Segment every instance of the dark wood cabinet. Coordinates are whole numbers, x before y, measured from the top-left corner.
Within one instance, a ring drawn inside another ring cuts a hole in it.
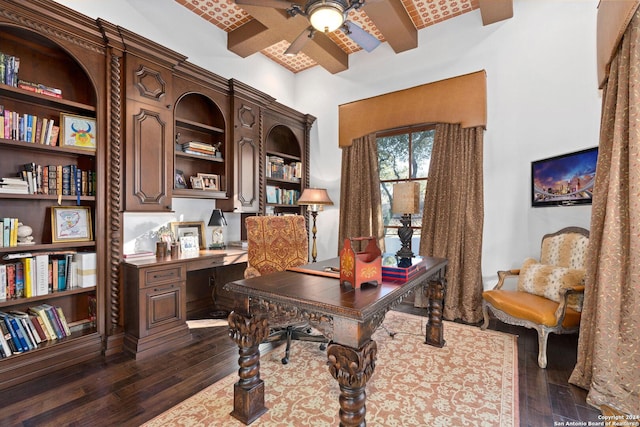
[[[126,119],[125,146],[125,211],[171,211],[171,191],[174,179],[173,172],[173,102],[171,90],[172,78],[171,69],[129,53],[125,53],[125,90],[126,98],[125,115]]]
[[[172,146],[170,142],[173,127],[171,112],[165,108],[161,108],[131,100],[126,101],[126,120],[125,169],[124,180],[126,188],[125,197],[125,209],[129,211],[171,211],[171,187],[173,182],[172,163]]]
[[[125,330],[124,347],[127,352],[138,358],[145,358],[163,351],[170,346],[178,345],[191,339],[186,322],[186,265],[182,263],[159,263],[137,265],[125,262],[123,274],[125,286]]]

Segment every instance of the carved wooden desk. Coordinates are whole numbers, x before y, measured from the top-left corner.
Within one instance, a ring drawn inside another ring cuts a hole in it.
[[[239,295],[237,307],[229,316],[230,336],[239,345],[239,380],[234,386],[234,408],[231,415],[246,424],[250,424],[267,411],[264,402],[264,383],[259,377],[259,346],[269,334],[268,312],[286,313],[293,318],[306,319],[330,340],[327,352],[330,372],[340,385],[340,406],[339,417],[341,426],[366,426],[365,386],[374,371],[377,352],[377,345],[370,337],[384,319],[386,312],[397,305],[413,292],[426,286],[429,300],[426,343],[440,347],[444,346],[442,318],[442,307],[444,298],[446,259],[429,258],[425,268],[411,280],[401,284],[384,282],[376,287],[366,285],[360,289],[347,288],[339,284],[339,279],[320,275],[289,271],[275,273],[260,277],[232,282],[225,285],[226,289]],[[321,274],[324,266],[337,266],[337,259],[307,265]]]

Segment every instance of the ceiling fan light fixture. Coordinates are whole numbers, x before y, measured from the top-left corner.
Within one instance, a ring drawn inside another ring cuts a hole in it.
[[[339,1],[323,0],[310,5],[307,11],[311,25],[317,30],[325,33],[335,31],[343,25],[345,18],[344,16],[345,8],[344,4]]]

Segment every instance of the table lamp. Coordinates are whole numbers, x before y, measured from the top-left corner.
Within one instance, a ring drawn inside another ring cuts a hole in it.
[[[223,213],[221,209],[214,209],[208,223],[208,226],[212,227],[212,240],[209,249],[226,249],[226,229],[227,223]]]
[[[411,226],[411,214],[415,214],[419,213],[419,196],[420,188],[418,182],[404,182],[393,185],[392,213],[402,215],[400,220],[402,225],[398,230],[398,234],[402,247],[397,251],[396,255],[400,260],[398,266],[411,266],[411,259],[414,255],[411,249],[411,243],[413,232]]]
[[[298,205],[307,205],[307,209],[311,214],[313,219],[312,222],[312,262],[316,262],[317,255],[316,236],[317,231],[316,224],[316,219],[318,212],[322,210],[324,205],[333,205],[333,203],[329,197],[326,189],[314,188],[305,188],[298,201]]]

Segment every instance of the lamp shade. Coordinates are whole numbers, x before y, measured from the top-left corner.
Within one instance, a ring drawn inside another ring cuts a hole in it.
[[[226,220],[223,213],[221,209],[214,209],[208,223],[208,226],[226,226],[227,224]]]
[[[339,28],[344,23],[344,12],[345,8],[341,1],[334,0],[324,0],[311,5],[307,11],[311,25],[317,30],[323,32],[332,32]]]
[[[393,189],[392,212],[395,214],[415,214],[419,213],[419,197],[420,187],[418,182],[405,182],[401,183],[393,184]]]
[[[308,205],[312,206],[327,205],[334,205],[329,196],[326,189],[314,188],[305,188],[303,192],[299,198],[297,203],[300,205]]]

